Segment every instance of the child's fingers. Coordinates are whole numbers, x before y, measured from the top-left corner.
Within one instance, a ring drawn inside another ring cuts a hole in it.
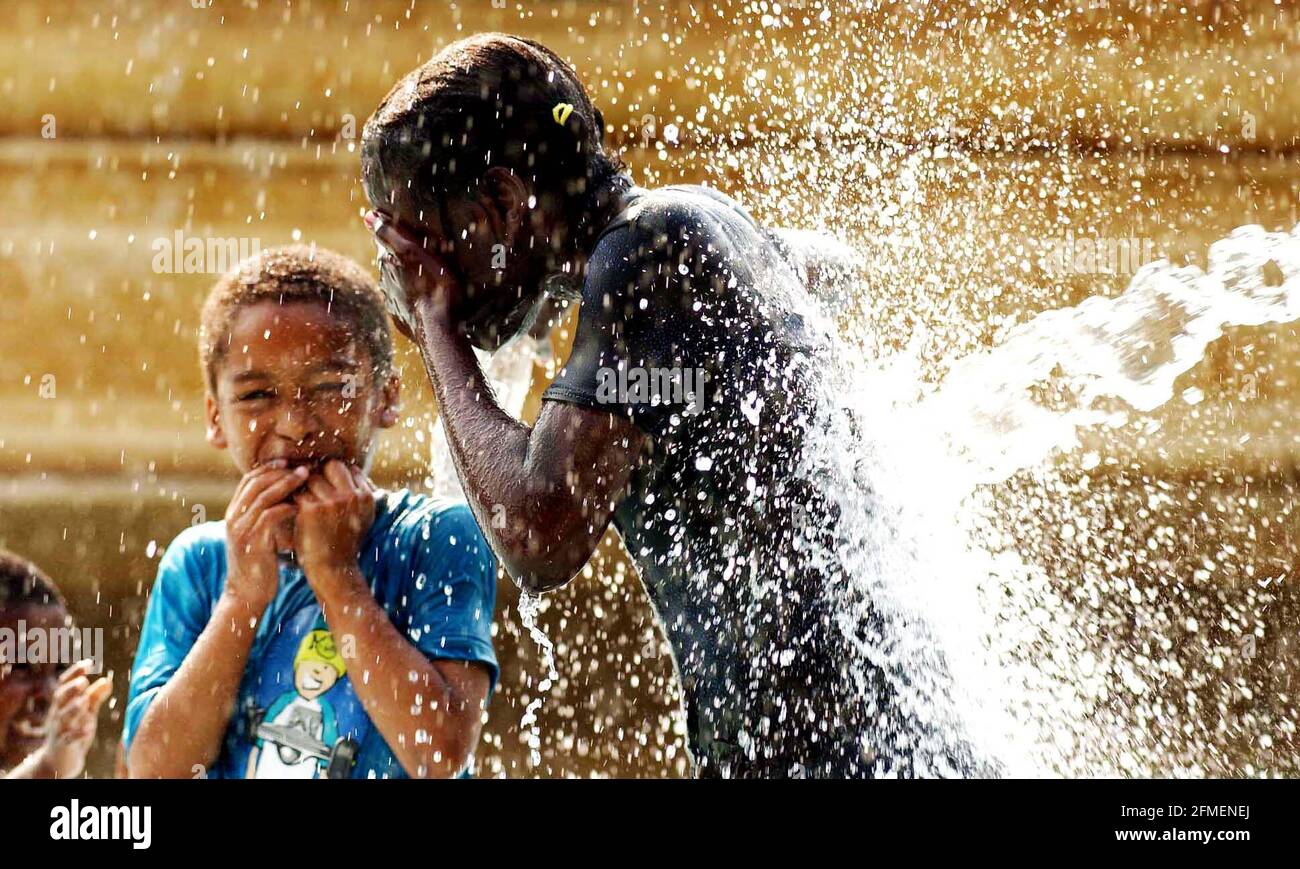
[[[91,718],[92,710],[89,696],[83,695],[71,701],[64,707],[59,717],[58,730],[60,735],[65,736],[83,727],[87,719]]]
[[[88,714],[89,708],[88,698],[83,694],[78,694],[73,696],[64,698],[60,703],[56,703],[51,711],[53,730],[60,738],[65,738],[68,733],[76,728],[79,718]]]
[[[282,501],[298,489],[309,476],[310,472],[308,467],[299,465],[280,478],[269,482],[254,496],[253,509],[260,512]]]
[[[365,222],[379,246],[382,253],[398,255],[401,247],[405,241],[407,241],[405,232],[391,222],[385,215],[372,211],[365,216]]]
[[[394,241],[400,242],[408,238],[408,233],[394,222],[390,217],[376,210],[371,210],[364,215],[364,221],[376,239],[382,246],[391,250]]]
[[[90,669],[93,665],[93,661],[89,659],[82,659],[69,666],[67,670],[62,673],[59,678],[59,683],[64,684],[89,674]]]
[[[253,488],[267,481],[270,470],[264,467],[259,467],[251,471],[241,479],[231,499],[228,511],[228,518],[237,519],[246,514],[250,508]]]
[[[111,696],[113,687],[112,673],[95,681],[90,687],[87,693],[88,704],[92,713],[96,714],[106,700]]]
[[[375,489],[373,483],[359,466],[352,465],[347,467],[354,480],[354,483],[359,491],[374,493]]]
[[[309,472],[305,466],[298,466],[293,471],[285,472],[280,476],[252,485],[246,496],[248,500],[242,511],[255,516],[264,512],[271,507],[283,501],[302,485]]]
[[[83,675],[79,675],[70,680],[60,683],[55,690],[52,700],[52,707],[55,711],[66,709],[70,704],[74,703],[83,696],[90,683],[89,679]]]
[[[97,727],[97,716],[89,710],[79,710],[73,715],[63,719],[57,732],[57,739],[66,745],[81,743],[87,743],[93,740]]]
[[[306,483],[305,490],[315,497],[316,501],[325,502],[332,500],[336,493],[333,485],[326,477],[319,475],[312,475]]]
[[[407,231],[380,216],[372,222],[368,214],[367,222],[377,240],[404,264],[424,266],[426,270],[432,267],[433,274],[440,274],[443,270],[441,262]]]
[[[290,470],[288,459],[274,459],[255,466],[242,477],[236,488],[235,498],[248,493],[250,489],[255,489],[276,478],[280,475]]]
[[[249,486],[256,481],[264,478],[267,473],[274,471],[284,471],[288,465],[287,461],[277,459],[255,467],[241,478],[232,497],[232,503],[237,503],[244,495]]]
[[[76,662],[60,675],[58,686],[55,693],[55,698],[60,697],[60,690],[65,686],[69,686],[67,691],[63,692],[64,696],[75,696],[84,692],[86,688],[91,687],[90,678],[92,669],[95,665],[93,660],[87,658]],[[102,678],[95,681],[95,686],[106,680]],[[105,695],[111,692],[111,681]]]
[[[325,465],[324,475],[338,492],[360,492],[351,474],[343,463],[337,460],[332,460]]]
[[[97,721],[93,718],[87,717],[78,721],[76,727],[64,733],[62,739],[66,742],[72,744],[82,744],[92,742],[97,729]]]
[[[247,480],[247,484],[241,494],[244,502],[249,508],[259,495],[269,488],[282,484],[288,481],[301,478],[306,469],[294,468],[293,470],[283,469],[268,470],[260,473],[256,471],[249,473]]]
[[[296,505],[291,503],[282,503],[270,507],[262,511],[258,516],[251,530],[254,536],[260,537],[273,542],[277,531],[281,523],[295,515],[298,509]]]

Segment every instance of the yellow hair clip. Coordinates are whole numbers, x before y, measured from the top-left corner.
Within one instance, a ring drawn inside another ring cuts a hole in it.
[[[557,124],[564,125],[574,109],[573,105],[561,102],[556,104],[552,111],[553,118]]]

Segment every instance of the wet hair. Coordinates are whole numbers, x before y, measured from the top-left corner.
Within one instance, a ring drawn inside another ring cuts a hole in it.
[[[32,562],[10,551],[0,549],[0,608],[27,606],[56,606],[66,609],[66,604],[56,585]]]
[[[604,120],[570,66],[552,51],[534,40],[498,33],[483,33],[452,43],[396,84],[364,126],[362,149],[362,177],[371,199],[389,193],[395,184],[407,184],[419,209],[443,215],[448,199],[475,199],[482,177],[490,167],[505,167],[532,185],[539,203],[559,208],[574,243],[586,250],[596,230],[587,219],[605,199],[630,183],[619,160],[604,149]]]
[[[283,303],[308,301],[322,303],[335,316],[342,318],[353,327],[353,333],[368,350],[374,375],[385,378],[392,370],[393,358],[392,338],[383,296],[370,274],[353,260],[330,250],[300,245],[292,245],[265,250],[241,263],[218,281],[210,292],[203,307],[199,332],[200,361],[209,391],[216,394],[216,367],[228,349],[231,320],[239,309],[264,301]]]

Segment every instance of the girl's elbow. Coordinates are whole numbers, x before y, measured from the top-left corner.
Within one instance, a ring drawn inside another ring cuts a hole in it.
[[[517,586],[523,591],[530,594],[541,594],[555,590],[567,584],[581,569],[586,560],[576,564],[566,563],[554,558],[534,558],[532,559],[519,559],[506,565],[507,571]]]
[[[593,517],[569,496],[565,495],[535,501],[528,505],[529,523],[510,523],[505,529],[494,529],[493,542],[503,567],[517,586],[526,592],[537,594],[554,590],[563,586],[576,576],[593,554],[608,523],[608,517]]]
[[[565,585],[578,574],[594,552],[598,540],[590,540],[583,536],[580,540],[571,534],[563,534],[551,539],[568,540],[559,544],[545,545],[540,535],[517,541],[502,554],[503,566],[517,586],[528,593],[539,594],[557,589]]]

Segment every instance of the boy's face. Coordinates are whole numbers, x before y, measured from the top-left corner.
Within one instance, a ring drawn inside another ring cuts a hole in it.
[[[16,661],[0,660],[0,769],[11,769],[40,747],[45,740],[47,719],[57,681],[64,665],[20,663]],[[14,655],[23,646],[17,632],[21,622],[26,631],[40,630],[49,632],[64,626],[67,614],[63,607],[55,605],[27,604],[0,610],[0,628],[12,631],[16,641]]]
[[[317,470],[332,458],[367,470],[376,432],[396,424],[399,381],[395,374],[378,383],[363,341],[354,339],[349,322],[330,313],[322,303],[311,301],[280,303],[268,300],[242,307],[232,315],[228,345],[214,372],[216,394],[206,396],[207,438],[212,445],[229,451],[241,474],[278,458],[288,461],[290,467],[302,464]]]

